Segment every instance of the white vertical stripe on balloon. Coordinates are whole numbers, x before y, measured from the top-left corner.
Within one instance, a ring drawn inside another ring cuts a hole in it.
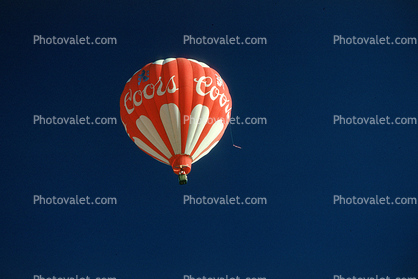
[[[188,59],[188,60],[199,64],[203,67],[205,67],[209,68],[210,67],[206,64],[202,62],[197,61],[197,60],[192,59]]]
[[[139,130],[151,143],[169,159],[172,156],[170,152],[167,148],[157,131],[149,118],[143,115],[142,115],[137,119],[136,124]]]
[[[197,104],[193,109],[190,116],[189,122],[189,126],[186,145],[185,149],[185,153],[190,155],[194,148],[203,130],[207,123],[209,115],[209,108],[200,104]]]
[[[169,164],[169,161],[156,152],[150,147],[138,138],[137,137],[133,137],[135,144],[144,151],[148,153],[152,156],[156,158],[166,164]]]
[[[197,149],[194,153],[195,154],[191,154],[193,160],[199,157],[199,156],[219,135],[222,132],[224,125],[222,120],[217,120],[212,126],[210,130]]]
[[[155,60],[157,61],[153,62],[153,64],[162,65],[162,64],[164,61],[164,59],[159,59],[161,60]]]
[[[163,65],[169,62],[176,60],[176,58],[167,58],[163,61],[162,65]]]
[[[173,103],[168,103],[170,104],[165,104],[161,106],[160,111],[160,117],[162,121],[165,130],[175,154],[181,154],[181,126],[180,113],[179,109],[177,105]]]
[[[205,156],[217,145],[219,141],[214,142],[206,151],[205,151],[200,155],[193,160],[193,163],[197,162],[200,159]]]
[[[153,64],[162,65],[163,65],[174,60],[176,60],[176,58],[169,58],[165,59],[161,59],[154,62],[153,63]]]

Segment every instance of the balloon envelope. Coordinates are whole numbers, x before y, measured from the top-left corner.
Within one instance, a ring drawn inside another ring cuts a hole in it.
[[[162,60],[158,60],[145,66],[135,73],[127,82],[120,99],[120,109],[121,119],[128,135],[140,149],[155,159],[165,164],[171,165],[176,174],[190,172],[192,163],[197,161],[207,154],[220,140],[229,122],[231,116],[232,102],[227,85],[216,71],[204,63],[192,59],[178,58],[169,58]]]

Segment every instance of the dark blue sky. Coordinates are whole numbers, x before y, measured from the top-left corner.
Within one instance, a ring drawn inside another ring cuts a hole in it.
[[[1,6],[1,125],[2,179],[0,271],[2,278],[31,278],[35,275],[134,278],[181,278],[185,275],[284,278],[331,278],[335,275],[349,276],[418,276],[418,205],[333,205],[333,195],[365,197],[418,197],[418,125],[333,125],[333,115],[351,116],[418,117],[418,60],[417,45],[333,45],[333,35],[365,37],[417,37],[417,1],[337,1],[271,1],[241,2],[149,1],[106,3],[102,1],[75,2],[69,1],[2,1]],[[229,128],[221,141],[212,152],[193,166],[188,185],[180,186],[170,167],[163,165],[139,150],[126,134],[119,117],[119,99],[127,79],[147,63],[167,57],[187,57],[204,62],[218,71],[228,85],[233,101],[232,115],[242,117],[266,117],[268,125],[232,125],[234,140],[242,149],[232,147]],[[268,198],[268,205],[213,206],[183,205],[183,195],[215,197],[231,196]],[[76,116],[117,117],[118,125],[33,125],[33,115],[65,117]],[[65,37],[71,36],[116,37],[118,45],[33,45],[33,35]],[[183,45],[183,35],[215,37],[221,36],[266,37],[267,45]],[[64,197],[81,196],[117,198],[118,205],[33,205],[33,195]]]

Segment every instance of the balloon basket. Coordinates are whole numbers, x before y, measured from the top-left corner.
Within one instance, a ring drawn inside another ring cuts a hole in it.
[[[182,185],[187,184],[188,180],[187,175],[184,173],[180,173],[178,176],[179,184]]]

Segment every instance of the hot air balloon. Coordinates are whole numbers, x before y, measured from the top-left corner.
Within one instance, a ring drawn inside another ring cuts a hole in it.
[[[191,170],[191,165],[199,160],[211,151],[222,137],[231,117],[232,101],[226,84],[219,73],[204,63],[192,59],[180,58],[169,58],[155,61],[146,65],[134,74],[127,82],[120,99],[120,112],[122,122],[128,135],[140,149],[158,161],[171,166],[174,172],[178,177],[180,184],[187,184],[187,175]]]

